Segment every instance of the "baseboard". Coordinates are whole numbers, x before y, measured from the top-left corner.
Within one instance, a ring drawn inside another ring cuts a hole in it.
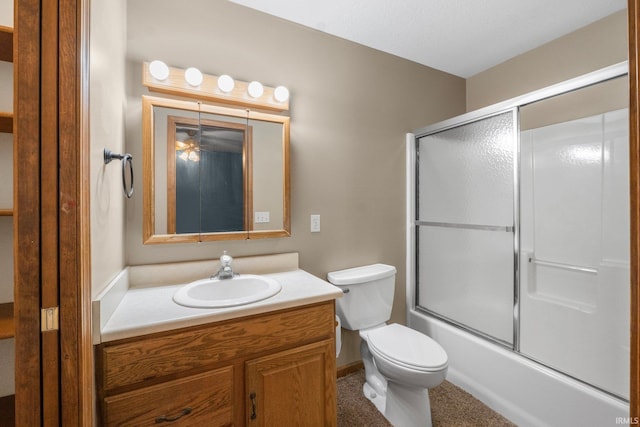
[[[343,377],[350,374],[365,368],[362,361],[357,361],[346,365],[338,367],[337,370],[337,378]]]

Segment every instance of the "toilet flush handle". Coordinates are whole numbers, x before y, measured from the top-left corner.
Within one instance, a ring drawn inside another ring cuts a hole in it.
[[[344,294],[346,294],[350,292],[350,289],[348,288],[346,288],[342,290]]]

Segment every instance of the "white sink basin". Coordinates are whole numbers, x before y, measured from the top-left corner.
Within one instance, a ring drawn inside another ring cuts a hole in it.
[[[173,300],[180,305],[198,308],[219,308],[250,304],[270,297],[278,293],[281,289],[281,284],[272,278],[261,276],[244,274],[228,279],[204,279],[193,282],[179,289],[173,296]]]

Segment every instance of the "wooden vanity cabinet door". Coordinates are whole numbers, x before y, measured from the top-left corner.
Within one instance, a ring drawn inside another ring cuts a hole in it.
[[[233,424],[233,366],[229,366],[220,369],[127,392],[104,398],[104,426],[133,426],[137,427],[148,426],[174,425],[183,427],[190,426],[228,426]]]
[[[284,351],[249,361],[245,363],[246,395],[247,426],[336,426],[335,348],[331,339],[318,342]]]

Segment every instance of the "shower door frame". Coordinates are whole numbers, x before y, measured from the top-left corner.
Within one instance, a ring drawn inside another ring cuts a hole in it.
[[[415,267],[411,270],[416,282],[419,274],[419,265],[417,261],[419,257],[418,243],[419,237],[419,226],[430,226],[454,228],[470,230],[482,230],[490,232],[504,232],[513,233],[513,267],[514,293],[513,330],[512,343],[507,342],[441,314],[417,305],[419,294],[418,287],[414,286],[413,308],[440,319],[507,348],[515,349],[518,344],[519,330],[519,263],[518,259],[519,247],[519,202],[518,180],[519,168],[519,119],[517,107],[507,107],[488,111],[480,110],[450,119],[427,127],[414,133],[416,158],[414,165],[415,170],[413,174],[415,181],[415,204],[412,210],[414,217],[413,224],[415,228],[413,235],[415,257],[414,261]],[[516,139],[514,143],[513,162],[513,219],[511,225],[503,226],[468,224],[438,223],[418,220],[419,203],[418,150],[419,139],[426,136],[432,135],[501,115],[506,113],[511,113],[512,125],[511,130]]]
[[[629,75],[629,61],[624,61],[617,64],[517,97],[421,128],[407,135],[407,210],[407,258],[407,290],[406,294],[408,311],[417,310],[442,320],[456,327],[488,340],[520,354],[520,325],[519,316],[520,312],[519,277],[520,270],[519,261],[520,229],[519,210],[520,203],[519,196],[520,177],[519,172],[520,142],[519,109],[523,106],[621,77]],[[417,306],[418,296],[418,265],[419,253],[417,245],[419,229],[421,222],[417,220],[419,201],[419,189],[418,146],[420,138],[489,118],[510,111],[514,114],[515,139],[514,160],[514,210],[513,227],[514,239],[513,340],[511,344],[469,327],[425,308]]]

